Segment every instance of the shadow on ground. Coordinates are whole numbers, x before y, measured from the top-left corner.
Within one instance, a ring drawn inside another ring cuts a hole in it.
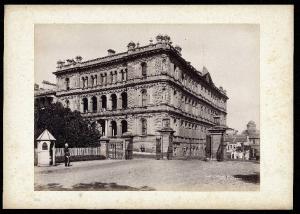
[[[108,183],[95,182],[91,183],[81,183],[74,185],[70,188],[65,188],[61,185],[57,183],[52,183],[45,185],[36,185],[35,187],[35,191],[153,191],[156,189],[147,186],[143,186],[139,188],[132,187],[125,185],[119,185],[115,183]]]
[[[61,184],[57,183],[50,183],[46,185],[35,185],[35,191],[50,191],[48,190],[55,191],[65,191],[69,189],[63,187]]]
[[[240,175],[234,175],[234,177],[239,179],[243,181],[248,183],[252,183],[256,184],[260,183],[260,174],[258,173],[254,173],[256,174]]]

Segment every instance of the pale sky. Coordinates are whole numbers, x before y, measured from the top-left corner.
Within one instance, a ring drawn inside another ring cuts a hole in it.
[[[259,49],[259,25],[242,24],[225,24],[215,25],[207,24],[203,25],[199,24],[161,25],[144,24],[120,25],[114,24],[107,25],[99,24],[65,25],[50,24],[46,25],[35,25],[35,82],[39,84],[44,80],[56,83],[55,75],[51,74],[56,70],[56,62],[59,60],[65,60],[69,58],[74,58],[78,55],[82,56],[84,61],[100,57],[107,56],[107,49],[114,49],[117,53],[127,51],[127,45],[130,41],[139,42],[141,46],[148,45],[151,38],[154,42],[157,34],[169,34],[174,45],[177,44],[182,47],[182,57],[188,61],[197,69],[201,71],[203,66],[207,68],[211,75],[213,81],[217,87],[222,86],[227,92],[229,99],[227,103],[227,125],[232,128],[242,131],[246,128],[246,124],[251,120],[255,121],[259,129]]]

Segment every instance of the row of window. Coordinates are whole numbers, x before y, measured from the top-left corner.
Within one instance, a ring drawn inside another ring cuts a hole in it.
[[[117,124],[116,121],[112,120],[109,125],[108,127],[110,130],[111,136],[117,136],[118,132],[118,130]],[[147,135],[147,119],[143,118],[142,117],[140,121],[141,123],[141,127],[140,125],[141,130],[141,134],[143,135]],[[104,137],[105,134],[106,136],[106,131],[109,131],[107,130],[106,129],[106,124],[105,120],[100,119],[100,120],[96,121],[100,124],[100,131]],[[122,134],[128,131],[128,124],[126,120],[122,120],[121,123],[121,131],[120,129],[121,133]]]
[[[198,89],[198,85],[196,81],[195,81],[186,74],[185,75],[182,71],[180,81],[186,86],[196,93],[200,93],[200,90],[204,92],[204,94],[206,94],[213,100],[217,102],[222,102],[222,100],[208,89],[202,85]],[[179,71],[180,69],[174,65],[174,69],[175,77],[179,78]]]
[[[91,111],[94,113],[98,111],[100,109],[106,110],[108,107],[107,101],[107,97],[106,95],[102,95],[100,98],[100,106],[98,106],[98,98],[95,96],[94,95],[91,99]],[[141,103],[142,107],[147,106],[148,102],[148,96],[147,91],[146,89],[142,89],[141,92]],[[128,99],[127,94],[128,93],[125,92],[121,93],[121,99],[119,102],[121,102],[121,107],[122,109],[126,109],[128,106]],[[111,110],[117,110],[118,103],[117,95],[115,94],[111,94],[110,96],[111,106]],[[83,109],[82,107],[83,113],[85,113],[89,112],[89,106],[88,97],[87,99],[86,97],[82,99],[82,101]],[[68,100],[66,101],[67,103],[68,101]],[[68,107],[68,102],[67,104]]]
[[[107,103],[107,97],[106,95],[102,95],[100,98],[99,102],[100,102],[98,106],[98,98],[95,96],[94,95],[91,99],[91,111],[95,113],[96,112],[100,109],[106,110],[108,108]],[[128,101],[127,94],[128,93],[124,92],[122,93],[121,94],[121,107],[122,109],[126,109],[128,105]],[[117,95],[115,94],[111,94],[110,98],[111,102],[111,110],[117,110],[117,103],[118,105]],[[82,99],[82,104],[83,108],[82,109],[84,113],[87,113],[89,110],[89,106],[88,97],[87,99],[86,97]]]
[[[197,83],[187,76],[187,74],[182,73],[181,75],[181,79],[182,83],[196,93],[200,93],[200,86],[198,90],[197,86]],[[90,77],[90,84],[89,81],[89,77],[85,76],[81,78],[82,84],[82,88],[93,87],[98,85],[98,81],[97,75],[93,75],[91,76]],[[215,103],[219,103],[223,104],[223,100],[219,98],[208,90],[207,88],[201,85],[201,91],[205,91],[203,92],[208,95]],[[99,75],[99,84],[101,85],[105,85],[108,83],[107,78],[107,73],[104,73]],[[142,61],[141,66],[142,77],[147,77],[147,63]],[[117,82],[117,71],[114,71],[110,72],[110,83],[113,83]],[[127,72],[128,74],[127,68],[125,69],[120,71],[121,75],[121,81],[126,81],[127,79]],[[66,78],[65,81],[66,86],[66,90],[70,90],[70,82],[69,78]],[[175,72],[177,76],[178,70],[176,66],[175,67]]]
[[[111,71],[109,75],[109,78],[106,72],[99,75],[99,83],[100,85],[104,85],[108,84],[108,77],[111,84],[117,82],[118,72],[116,71]],[[81,77],[82,84],[82,88],[94,87],[98,85],[98,76],[96,75],[91,75],[89,80],[89,76],[85,76]],[[127,81],[128,77],[128,72],[127,67],[126,69],[122,69],[120,72],[120,75],[121,81]],[[147,63],[143,62],[141,64],[141,69],[142,77],[147,77]],[[66,90],[70,90],[70,79],[68,78],[65,79]]]

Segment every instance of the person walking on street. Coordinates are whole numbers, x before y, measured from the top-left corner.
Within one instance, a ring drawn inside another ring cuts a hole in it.
[[[65,158],[65,167],[69,167],[70,165],[70,154],[68,145],[66,142],[64,150]]]

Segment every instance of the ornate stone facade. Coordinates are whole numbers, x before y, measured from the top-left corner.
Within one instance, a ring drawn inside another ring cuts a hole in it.
[[[221,124],[226,124],[226,102],[228,98],[224,89],[215,86],[206,68],[202,71],[198,71],[181,57],[181,47],[174,48],[168,38],[162,36],[157,38],[157,42],[143,47],[137,46],[132,42],[128,45],[128,51],[121,54],[109,49],[108,56],[87,61],[75,60],[67,60],[67,63],[60,61],[55,73],[57,80],[57,87],[56,94],[57,100],[72,110],[80,111],[83,116],[96,123],[101,130],[104,136],[110,137],[119,136],[128,131],[134,135],[134,149],[138,150],[142,146],[146,152],[155,152],[155,138],[160,135],[158,131],[162,128],[163,121],[167,121],[174,132],[174,142],[204,142],[207,129],[215,124],[213,116],[217,115],[221,116]]]

